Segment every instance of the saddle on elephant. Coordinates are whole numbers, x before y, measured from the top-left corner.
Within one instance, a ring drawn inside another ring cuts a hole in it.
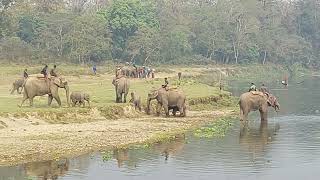
[[[264,93],[259,91],[250,91],[251,94],[255,95],[259,95],[264,96]]]
[[[45,76],[42,74],[32,74],[28,76],[31,77],[36,77],[36,78],[45,80]],[[53,77],[49,76],[48,75],[48,79],[51,79]]]

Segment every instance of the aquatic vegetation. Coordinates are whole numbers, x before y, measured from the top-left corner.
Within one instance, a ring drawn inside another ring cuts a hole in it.
[[[200,129],[195,130],[194,135],[195,136],[201,138],[207,138],[220,137],[224,137],[230,126],[232,126],[234,119],[228,118],[222,118],[218,120],[207,126],[199,128]]]
[[[103,151],[105,152],[101,152],[102,156],[102,158],[104,162],[109,161],[113,158],[113,152],[111,151]]]

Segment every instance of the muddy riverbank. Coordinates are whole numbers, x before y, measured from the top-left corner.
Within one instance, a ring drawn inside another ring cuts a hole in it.
[[[231,115],[236,112],[230,110],[223,111],[190,111],[188,117],[184,118],[171,118],[144,116],[137,118],[126,118],[114,120],[107,120],[78,124],[48,124],[39,122],[39,125],[26,124],[21,126],[16,126],[4,128],[0,130],[0,166],[6,166],[30,162],[56,159],[77,156],[89,152],[100,150],[127,146],[131,144],[148,142],[160,140],[161,138],[185,131],[194,127],[198,127],[207,123],[211,122],[220,117]]]

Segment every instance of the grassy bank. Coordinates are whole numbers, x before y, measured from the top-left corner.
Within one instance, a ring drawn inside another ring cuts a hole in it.
[[[9,91],[11,84],[17,76],[18,69],[24,69],[20,66],[13,66],[9,68],[2,67],[2,73],[5,73],[1,76],[0,85],[0,116],[4,117],[23,118],[32,118],[41,119],[51,123],[82,123],[95,121],[105,119],[110,119],[128,117],[139,117],[142,113],[134,111],[132,107],[128,104],[115,104],[115,96],[114,87],[111,83],[113,77],[112,70],[108,70],[107,67],[100,67],[107,70],[96,76],[90,75],[84,71],[90,71],[90,67],[74,66],[67,66],[59,67],[59,72],[68,79],[71,92],[80,90],[89,93],[92,99],[91,108],[67,107],[64,90],[60,88],[60,96],[62,100],[63,108],[58,108],[55,101],[52,108],[47,106],[47,96],[36,97],[34,101],[34,107],[30,108],[28,101],[25,102],[24,107],[20,108],[17,105],[21,103],[22,95],[18,94],[10,95]],[[152,79],[130,79],[130,92],[135,91],[141,96],[144,107],[146,104],[147,93],[152,89],[160,87],[163,82],[163,77],[168,76],[171,85],[176,86],[183,90],[187,95],[189,105],[188,110],[206,110],[222,108],[232,106],[234,99],[225,91],[220,91],[218,87],[214,87],[200,82],[195,75],[193,79],[187,76],[179,83],[176,76],[176,70],[162,70],[156,74],[160,78]],[[42,68],[41,67],[29,67],[31,73]],[[127,100],[131,98],[128,95]],[[77,69],[74,71],[71,69]]]

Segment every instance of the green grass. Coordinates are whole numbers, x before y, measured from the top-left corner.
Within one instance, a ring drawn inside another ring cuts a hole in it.
[[[88,75],[74,76],[70,76],[70,72],[66,78],[69,80],[70,91],[83,91],[89,93],[91,97],[91,108],[67,107],[64,88],[59,90],[60,97],[62,101],[62,108],[58,108],[57,104],[54,100],[51,108],[47,106],[47,96],[37,97],[34,100],[34,107],[29,107],[28,99],[22,108],[18,107],[22,99],[22,95],[18,94],[10,95],[9,91],[12,82],[16,77],[16,75],[11,75],[17,72],[18,69],[24,69],[20,66],[7,67],[9,68],[1,67],[4,73],[8,74],[0,76],[0,116],[6,116],[11,115],[17,117],[27,117],[31,115],[46,120],[51,123],[62,123],[83,122],[87,122],[95,118],[87,118],[93,115],[93,111],[92,108],[97,108],[102,116],[109,118],[115,118],[127,115],[123,108],[129,104],[115,104],[115,92],[114,87],[111,83],[113,76],[112,74],[106,74],[99,76]],[[199,83],[197,79],[185,79],[179,86],[178,84],[175,78],[170,78],[169,81],[172,86],[178,86],[186,93],[188,99],[201,98],[211,96],[218,96],[221,94],[227,94],[227,92],[221,91],[216,87],[214,87],[201,83]],[[147,95],[150,90],[155,88],[159,88],[163,82],[163,79],[130,79],[130,92],[134,91],[140,95],[142,99],[142,105],[146,104]],[[76,66],[59,67],[65,72],[74,68],[75,68],[75,74],[82,74],[83,68]],[[28,69],[34,70],[41,68],[40,66],[38,67],[32,67]],[[131,100],[128,93],[127,101]],[[81,116],[76,118],[75,114]],[[200,108],[195,109],[200,111]]]

